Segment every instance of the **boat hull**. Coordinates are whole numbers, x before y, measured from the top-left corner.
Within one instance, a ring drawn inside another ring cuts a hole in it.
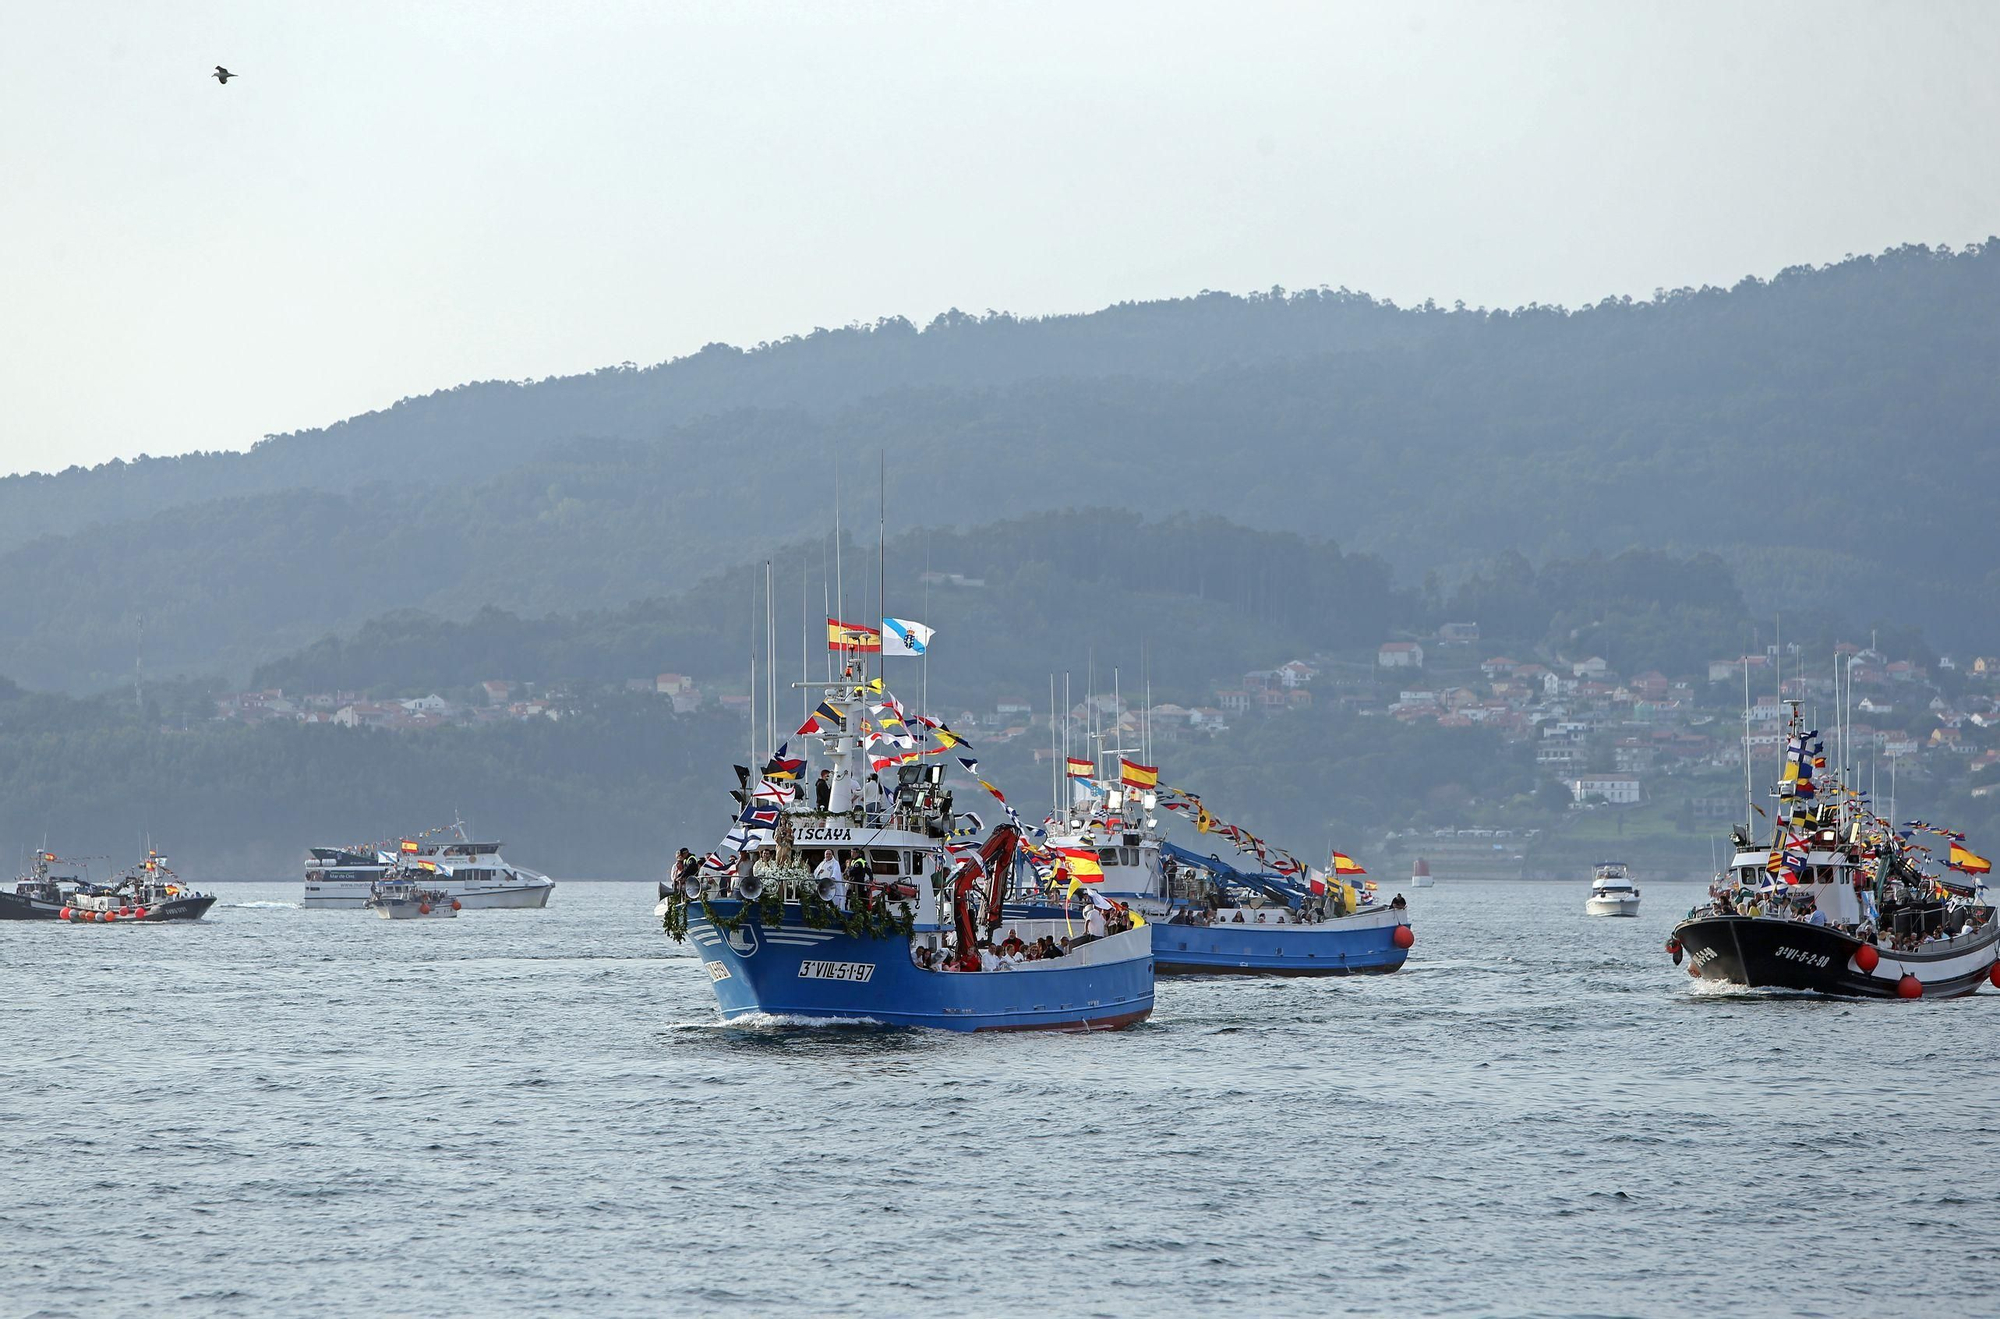
[[[459,913],[450,903],[432,904],[428,910],[424,910],[416,903],[397,902],[377,904],[373,909],[378,916],[387,920],[447,919],[456,917]]]
[[[20,921],[25,920],[57,920],[62,904],[27,897],[13,893],[0,893],[0,920]]]
[[[118,908],[109,909],[73,908],[79,915],[87,911],[90,919],[78,919],[74,916],[62,924],[123,924],[185,922],[200,920],[215,903],[215,896],[205,894],[167,900],[161,903],[146,905],[144,916],[118,915]],[[106,920],[107,915],[116,915],[116,920]]]
[[[1686,920],[1673,931],[1692,974],[1701,979],[1755,988],[1798,990],[1833,996],[1895,998],[1904,973],[1916,976],[1926,997],[1951,997],[1975,992],[1987,979],[2000,946],[2000,922],[1990,918],[1982,930],[1930,946],[1931,951],[1895,952],[1878,947],[1878,962],[1872,972],[1862,972],[1855,959],[1863,941],[1831,927],[1766,917],[1712,915]]]
[[[1314,924],[1259,925],[1222,922],[1210,925],[1155,924],[1154,955],[1157,975],[1333,976],[1394,973],[1406,963],[1408,950],[1396,945],[1394,931],[1409,924],[1402,913],[1383,908]]]
[[[725,1020],[757,1015],[863,1021],[966,1032],[1021,1030],[1082,1031],[1120,1029],[1146,1019],[1154,1005],[1153,970],[1148,948],[1150,925],[1096,941],[1064,959],[990,972],[942,972],[916,967],[906,936],[869,937],[807,927],[798,906],[786,906],[782,925],[767,926],[758,912],[733,931],[716,927],[697,903],[689,912],[688,933],[703,962]],[[729,899],[711,904],[718,919],[734,920],[743,904]]]
[[[1592,897],[1587,899],[1585,909],[1587,915],[1603,917],[1636,917],[1639,913],[1640,899],[1636,897],[1626,898]]]
[[[467,910],[508,909],[537,909],[546,907],[555,885],[513,885],[484,889],[452,888],[448,882],[439,882],[436,886],[450,892]],[[308,909],[362,909],[370,894],[371,884],[363,882],[358,884],[328,883],[316,887],[309,885],[301,905]]]

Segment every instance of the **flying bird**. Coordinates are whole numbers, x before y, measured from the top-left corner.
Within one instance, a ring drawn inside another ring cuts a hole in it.
[[[225,85],[230,78],[238,76],[219,64],[212,75],[219,83]]]

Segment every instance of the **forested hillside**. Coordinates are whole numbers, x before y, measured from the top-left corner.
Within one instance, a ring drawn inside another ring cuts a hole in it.
[[[950,318],[921,332],[901,322],[561,381],[457,389],[256,450],[0,482],[0,536],[59,530],[0,556],[0,669],[31,685],[91,690],[130,674],[142,615],[149,669],[238,674],[324,634],[409,606],[463,619],[486,604],[530,614],[611,609],[688,588],[721,568],[830,531],[836,461],[849,522],[873,515],[875,457],[887,454],[890,526],[962,528],[1011,514],[1086,505],[1217,514],[1260,528],[1329,538],[1392,563],[1412,582],[1438,568],[1442,600],[1460,576],[1511,550],[1531,562],[1641,546],[1720,555],[1755,611],[1826,606],[1922,624],[1939,642],[1969,645],[2000,603],[2000,542],[1985,495],[2000,476],[2000,243],[1956,254],[1914,248],[1739,284],[1569,311],[1397,309],[1349,294],[1198,298],[1044,321]]]

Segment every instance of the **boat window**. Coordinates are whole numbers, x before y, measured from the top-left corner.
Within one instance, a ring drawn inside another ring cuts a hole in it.
[[[926,853],[917,853],[912,856],[912,875],[922,876],[926,871]]]
[[[901,874],[901,853],[894,849],[878,849],[869,849],[868,853],[872,874],[893,876]]]
[[[1119,864],[1118,855],[1119,851],[1116,847],[1098,848],[1098,854],[1101,864],[1113,866]]]

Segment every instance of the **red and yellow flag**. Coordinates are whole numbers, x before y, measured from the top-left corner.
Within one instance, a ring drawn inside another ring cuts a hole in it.
[[[1369,873],[1348,855],[1336,851],[1332,853],[1333,872],[1338,875],[1352,875]]]
[[[880,653],[882,646],[882,637],[879,629],[846,624],[830,617],[827,621],[828,635],[828,650],[833,651],[863,652]]]
[[[1159,772],[1156,766],[1143,765],[1121,757],[1121,782],[1127,787],[1147,789],[1155,788],[1158,784]]]
[[[400,841],[400,851],[405,854],[415,854],[420,850],[417,842],[409,839],[404,839]]]
[[[1056,847],[1055,851],[1062,860],[1063,867],[1067,869],[1074,881],[1085,883],[1097,883],[1103,881],[1103,869],[1095,849],[1076,847]]]
[[[1090,760],[1071,757],[1066,757],[1066,776],[1072,778],[1090,778],[1093,772],[1093,766]]]
[[[1953,841],[1950,850],[1948,867],[1972,874],[1985,874],[1991,871],[1991,862]]]

